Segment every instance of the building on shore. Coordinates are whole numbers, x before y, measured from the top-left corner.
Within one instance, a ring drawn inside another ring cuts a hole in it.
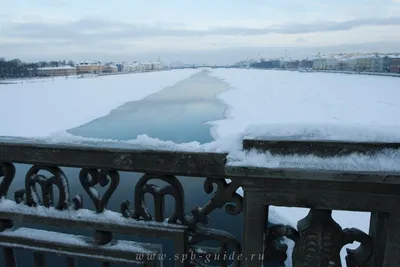
[[[318,55],[313,61],[313,69],[316,70],[337,70],[338,66],[338,58],[334,56],[330,56]]]
[[[298,69],[299,67],[299,60],[290,60],[286,62],[285,63],[285,67],[283,68],[288,69]]]
[[[304,69],[312,69],[313,67],[313,62],[312,60],[304,59],[300,61],[299,64],[299,68]]]
[[[103,72],[103,64],[99,63],[101,62],[91,61],[86,61],[82,62],[79,62],[75,63],[76,68],[77,70],[77,74],[99,74]]]
[[[5,60],[5,58],[4,57],[0,57],[0,62],[6,61]]]
[[[254,68],[269,69],[273,69],[280,68],[281,63],[280,60],[276,60],[270,59],[272,60],[261,60],[258,62],[254,62],[249,65]]]
[[[371,67],[371,71],[374,72],[389,72],[390,70],[390,68],[391,58],[386,55],[382,55],[376,54],[372,57]]]
[[[102,73],[117,73],[118,71],[118,67],[116,65],[110,64],[106,64],[106,65],[102,67]]]
[[[139,63],[142,65],[143,71],[151,71],[152,69],[152,63],[150,62],[141,62],[143,63]]]
[[[129,72],[140,72],[144,71],[143,65],[137,62],[135,62],[129,65]]]
[[[277,68],[294,70],[297,69],[307,69],[333,71],[344,71],[357,72],[400,73],[400,54],[365,53],[367,54],[355,53],[332,53],[328,55],[324,55],[319,53],[318,54],[309,59],[310,58],[299,60],[294,60],[290,58],[283,58],[276,60],[266,60],[262,59],[258,60],[248,60],[248,66],[252,68],[273,69]],[[236,64],[236,66],[244,67],[244,64]]]
[[[346,64],[346,69],[344,70],[349,71],[356,71],[356,69],[357,57],[353,56],[350,57],[345,60]]]
[[[130,72],[130,67],[128,63],[126,62],[117,62],[116,65],[118,69],[118,72]]]
[[[327,57],[326,60],[326,70],[337,70],[338,60],[336,57]]]
[[[395,73],[400,73],[400,55],[390,55],[388,56],[390,59],[390,68],[389,66],[390,72]]]
[[[162,62],[158,61],[154,62],[152,62],[151,65],[151,70],[162,70],[164,66],[163,66]]]
[[[326,59],[322,56],[317,56],[317,57],[313,59],[313,69],[316,70],[324,70],[326,65]]]
[[[374,53],[375,54],[359,54],[351,56],[346,59],[347,66],[346,71],[368,72],[389,72],[390,68],[390,63],[391,59],[386,55]]]
[[[347,60],[343,59],[339,59],[337,65],[337,70],[344,71],[346,71],[348,67]]]
[[[67,76],[76,75],[77,73],[77,68],[69,66],[62,66],[60,67],[50,67],[38,68],[37,71],[38,76],[47,76],[51,77],[62,76]]]
[[[356,62],[356,71],[359,72],[371,72],[372,70],[372,56],[368,55],[364,55],[364,56],[357,57]]]

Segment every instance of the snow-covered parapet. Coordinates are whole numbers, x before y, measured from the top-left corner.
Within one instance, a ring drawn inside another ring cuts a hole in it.
[[[232,154],[173,151],[172,147],[166,151],[121,149],[65,146],[47,146],[31,144],[15,146],[2,143],[0,155],[12,155],[17,162],[28,163],[39,160],[47,163],[51,162],[51,166],[34,166],[26,173],[25,188],[14,193],[16,202],[6,199],[0,200],[0,217],[8,220],[40,223],[53,226],[60,225],[95,230],[94,246],[84,237],[72,235],[61,235],[57,238],[57,233],[34,229],[28,237],[28,229],[11,230],[9,222],[1,224],[6,228],[0,235],[0,242],[8,242],[19,248],[20,242],[37,242],[36,250],[43,252],[52,243],[77,257],[83,255],[75,253],[78,249],[99,255],[98,249],[106,250],[103,256],[113,252],[115,256],[104,259],[114,261],[116,252],[154,254],[155,250],[141,244],[112,241],[112,232],[140,234],[147,236],[167,236],[184,243],[195,253],[213,255],[210,248],[197,249],[198,244],[205,241],[220,241],[218,251],[229,254],[225,247],[233,247],[235,255],[243,253],[248,256],[249,248],[262,251],[266,243],[271,252],[267,258],[282,261],[286,252],[291,256],[292,248],[278,252],[274,250],[277,241],[284,237],[295,241],[293,260],[297,264],[307,260],[308,250],[307,240],[314,240],[310,245],[317,253],[313,257],[331,260],[337,266],[344,261],[342,247],[354,241],[360,242],[364,250],[348,252],[348,260],[363,265],[372,255],[373,239],[368,234],[368,226],[361,228],[359,224],[368,222],[368,214],[356,215],[361,221],[348,221],[349,216],[330,212],[334,209],[393,212],[397,200],[392,200],[392,187],[400,184],[400,173],[368,172],[362,159],[359,171],[308,168],[303,166],[259,165],[253,163],[266,164],[276,164],[274,157],[283,161],[290,157],[301,160],[301,156],[280,155],[259,151],[236,150],[231,143],[224,149],[235,149],[238,157],[243,156],[243,161],[232,162]],[[244,241],[242,247],[235,236],[220,230],[199,227],[208,224],[209,216],[213,211],[224,207],[228,215],[237,215],[245,210]],[[107,210],[107,203],[117,190],[120,178],[118,170],[145,173],[133,187],[134,191],[133,204],[125,201],[120,204],[121,213]],[[204,190],[209,196],[187,213],[185,207],[184,189],[177,175],[205,177]],[[62,170],[54,165],[83,166],[99,166],[95,168],[82,168],[79,174],[79,180],[87,197],[77,196],[71,199],[68,180]],[[14,177],[14,166],[8,162],[1,165],[5,181],[0,187],[0,197],[4,197]],[[168,194],[174,198],[173,214],[166,219],[163,209],[163,198]],[[144,201],[145,194],[154,195],[154,217]],[[292,211],[270,206],[298,206],[312,210]],[[94,211],[83,209],[83,199],[90,199],[95,207]],[[329,253],[323,254],[316,246],[322,243]],[[54,187],[58,188],[55,202],[50,191]],[[104,195],[96,190],[96,186],[106,187]],[[266,217],[273,224],[266,232]],[[151,180],[161,180],[167,186],[159,185]],[[326,160],[341,161],[340,157],[331,157]],[[217,144],[208,144],[208,149],[216,149]],[[378,188],[383,192],[377,196],[374,188]],[[345,159],[354,160],[357,155],[353,155]],[[41,195],[35,190],[41,186]],[[314,160],[319,157],[306,155]],[[263,262],[261,255],[256,261]],[[48,243],[46,236],[53,240]],[[34,154],[34,158],[24,157]],[[258,134],[254,128],[251,133]],[[52,175],[46,176],[44,170]],[[381,205],[386,201],[390,205]],[[54,253],[59,250],[49,250]],[[225,177],[231,178],[226,182]]]
[[[14,195],[15,201],[4,198],[14,178],[14,164],[6,163],[0,165],[4,180],[0,186],[0,220],[0,246],[27,249],[42,253],[55,253],[73,258],[86,258],[115,263],[126,263],[131,264],[135,261],[148,262],[167,259],[161,254],[160,246],[113,239],[113,233],[170,239],[174,241],[175,254],[169,255],[168,261],[205,261],[197,256],[203,253],[213,257],[220,254],[209,248],[199,249],[199,244],[204,241],[220,241],[220,247],[227,245],[233,247],[235,255],[240,254],[240,246],[237,240],[228,233],[220,230],[204,229],[200,228],[200,224],[207,224],[207,216],[220,206],[214,201],[207,202],[201,207],[193,207],[191,215],[186,214],[184,196],[180,182],[174,175],[156,175],[152,172],[144,175],[134,187],[133,206],[127,200],[121,203],[121,212],[114,212],[107,209],[107,204],[119,185],[119,173],[113,169],[83,168],[79,174],[79,180],[87,197],[77,196],[71,199],[69,192],[69,183],[64,172],[57,166],[34,166],[29,169],[25,178],[24,189],[16,191]],[[209,163],[205,163],[206,155],[180,155],[171,161],[181,164],[182,160],[188,163],[174,169],[187,167],[197,169],[195,162],[203,162],[202,171],[218,174],[218,169],[209,169],[208,165],[223,169],[223,155],[208,155],[214,158]],[[78,228],[94,231],[94,238],[71,234],[67,234],[33,228],[12,228],[13,221],[39,224],[43,227],[58,226]],[[173,214],[169,218],[164,215],[164,202],[158,200],[165,197],[165,193],[173,196],[175,203]],[[155,199],[154,217],[144,203],[145,194],[153,194]],[[154,179],[166,182],[168,187],[158,188],[150,185],[149,181]],[[94,210],[83,209],[83,198],[92,200]],[[224,179],[215,180],[207,179],[208,189],[215,182],[227,187]],[[103,195],[96,190],[96,186],[107,188]],[[231,214],[238,214],[240,210],[240,203],[236,203],[237,207]],[[120,155],[117,160],[122,163],[129,158]],[[171,157],[167,157],[159,163],[162,165],[170,161]],[[172,162],[164,167],[171,168]],[[139,153],[139,157],[145,154]],[[105,152],[110,155],[114,153]],[[9,258],[15,256],[10,254]]]

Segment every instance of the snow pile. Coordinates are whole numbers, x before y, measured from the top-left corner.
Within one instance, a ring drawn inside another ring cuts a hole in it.
[[[312,155],[287,155],[289,156],[273,155],[269,152],[263,153],[259,153],[255,151],[243,152],[239,152],[233,155],[228,155],[228,165],[233,166],[246,166],[270,168],[294,168],[305,169],[328,170],[351,171],[371,171],[394,172],[400,172],[400,150],[388,149],[372,155],[363,155],[355,153],[343,156],[331,157],[323,158]]]
[[[365,171],[400,171],[400,150],[389,149],[372,155],[365,155],[353,154],[342,156],[322,158],[311,155],[292,155],[288,156],[274,155],[270,153],[261,153],[254,151],[243,151],[242,142],[243,138],[257,138],[256,131],[265,132],[271,129],[271,133],[274,133],[274,128],[283,130],[275,133],[290,133],[284,130],[288,125],[276,126],[269,128],[269,125],[250,125],[245,131],[230,135],[205,144],[201,144],[196,141],[178,144],[171,141],[166,141],[144,135],[140,135],[136,138],[131,140],[121,140],[90,138],[75,136],[65,132],[56,133],[43,138],[25,139],[25,141],[30,142],[53,144],[80,145],[80,146],[113,147],[123,148],[196,152],[205,152],[228,153],[228,160],[227,164],[231,166],[246,166],[276,168],[309,168],[322,170]],[[296,137],[301,134],[303,140],[314,140],[324,136],[323,133],[327,134],[327,140],[338,140],[333,138],[343,132],[342,140],[382,141],[382,139],[388,142],[400,141],[400,135],[396,135],[395,132],[385,131],[380,132],[361,127],[356,129],[350,127],[347,131],[345,127],[330,127],[326,125],[323,127],[316,125],[307,125],[303,128],[299,126],[295,127],[291,130],[292,135],[286,135],[287,140],[292,136]],[[279,138],[279,134],[264,136],[267,138]],[[316,133],[307,138],[307,132]]]
[[[276,139],[283,140],[320,140],[343,141],[376,142],[400,142],[400,125],[383,125],[379,124],[371,125],[364,124],[364,125],[352,123],[353,124],[327,123],[300,123],[275,123],[253,124],[248,126],[243,133],[245,139],[257,139],[272,140]]]

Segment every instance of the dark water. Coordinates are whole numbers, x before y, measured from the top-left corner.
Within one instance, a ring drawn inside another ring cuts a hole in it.
[[[209,76],[207,71],[202,71],[185,80],[141,100],[130,102],[114,110],[108,115],[68,131],[73,135],[108,139],[125,140],[133,139],[142,134],[163,140],[170,140],[177,143],[188,142],[195,140],[205,144],[213,140],[210,134],[210,126],[204,122],[222,119],[225,106],[216,99],[215,95],[225,90],[229,89],[229,85],[219,79]],[[119,212],[121,203],[126,200],[133,202],[134,186],[143,174],[135,173],[120,172],[120,185],[109,202],[108,209]],[[179,177],[185,191],[185,211],[189,214],[191,209],[195,204],[204,205],[210,197],[203,190],[204,178]],[[210,221],[208,227],[225,230],[231,233],[241,242],[242,236],[243,214],[234,217],[226,214],[223,210],[216,210],[210,216]],[[62,168],[69,180],[71,195],[82,194],[84,198],[84,208],[95,209],[89,198],[84,192],[79,182],[79,169],[73,168]],[[17,169],[17,178],[11,187],[10,192],[23,188],[23,180],[29,166],[18,164]],[[32,255],[25,251],[17,251],[18,266],[33,266]],[[56,255],[47,255],[48,266],[66,266],[66,262]],[[91,235],[92,231],[77,229],[62,229],[50,227],[46,229],[64,232]],[[160,243],[160,240],[127,236],[114,236],[117,238],[154,243]],[[172,257],[172,243],[168,241],[162,241],[163,251]],[[166,202],[166,217],[171,216],[173,199],[168,198]],[[100,266],[99,263],[94,263],[83,260],[78,260],[79,266]],[[152,199],[145,199],[149,205],[150,211],[153,212]],[[172,266],[173,262],[165,261],[163,266]],[[33,227],[43,228],[43,226],[27,225]],[[103,193],[102,188],[98,188],[99,192]],[[124,266],[116,264],[112,266]]]
[[[223,112],[226,108],[214,95],[230,88],[228,84],[216,78],[209,76],[207,71],[202,71],[185,80],[178,82],[175,86],[168,87],[139,101],[130,102],[112,111],[109,115],[95,120],[79,127],[67,131],[74,135],[86,137],[92,137],[104,139],[131,140],[135,138],[139,135],[146,134],[151,137],[158,138],[162,140],[169,140],[178,143],[197,141],[201,143],[206,143],[213,140],[210,134],[210,126],[202,122],[217,120],[223,118]],[[132,90],[138,90],[134,86]]]

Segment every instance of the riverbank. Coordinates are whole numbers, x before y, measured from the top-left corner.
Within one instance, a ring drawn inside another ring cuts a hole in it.
[[[92,78],[106,76],[124,75],[131,74],[135,74],[150,73],[166,71],[171,70],[169,69],[163,69],[161,70],[153,70],[137,72],[123,72],[111,73],[89,74],[72,75],[66,76],[49,76],[37,77],[17,78],[13,78],[0,80],[0,84],[8,85],[9,84],[15,84],[30,83],[41,82],[58,80],[63,79],[71,79]]]
[[[304,71],[307,72],[313,72],[332,73],[339,73],[344,74],[363,75],[370,75],[381,76],[396,77],[400,77],[400,73],[388,73],[370,72],[362,72],[346,71],[328,70],[314,70],[310,71]],[[302,72],[301,70],[300,72]]]
[[[134,74],[147,73],[152,72],[156,72],[167,71],[171,69],[161,69],[159,70],[152,70],[144,71],[128,72],[123,72],[107,73],[102,73],[96,75],[98,76],[108,76],[119,75]]]
[[[318,70],[306,69],[308,70],[302,69],[271,69],[255,68],[251,68],[249,69],[258,70],[278,71],[289,71],[291,72],[295,71],[303,73],[336,73],[343,74],[362,75],[368,75],[381,76],[396,77],[400,77],[400,73],[389,73],[369,72],[360,72],[350,71],[330,70]]]

